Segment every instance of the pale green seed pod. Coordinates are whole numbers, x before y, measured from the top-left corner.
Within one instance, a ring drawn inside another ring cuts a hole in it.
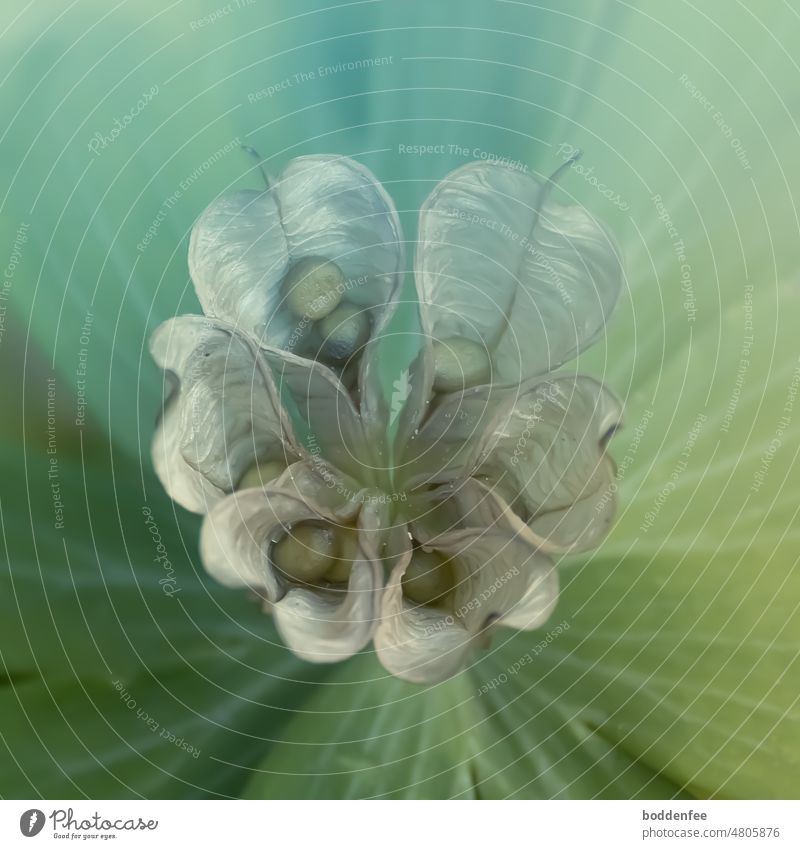
[[[421,605],[428,605],[443,601],[445,596],[454,588],[455,583],[452,563],[435,552],[426,552],[421,549],[414,550],[412,559],[402,579],[403,593],[408,600]]]
[[[286,462],[279,460],[269,460],[254,464],[242,476],[237,486],[238,490],[256,487],[265,487],[280,476],[287,468]]]
[[[482,345],[462,337],[450,337],[444,340],[433,342],[434,367],[435,365],[433,390],[440,392],[452,392],[489,382],[490,374],[490,362],[487,352]]]
[[[337,537],[337,547],[336,558],[324,576],[333,583],[348,583],[354,562],[361,558],[357,531],[353,530],[340,531]]]
[[[297,317],[310,319],[316,321],[330,314],[339,304],[346,287],[344,275],[338,265],[321,257],[304,257],[296,262],[287,272],[283,283],[287,306]]]
[[[317,326],[318,331],[323,341],[323,354],[337,361],[342,361],[347,359],[366,343],[369,337],[370,327],[369,315],[367,311],[349,304],[342,304],[321,320]]]
[[[292,580],[303,583],[313,583],[319,581],[331,566],[335,556],[337,547],[336,532],[335,528],[314,522],[300,522],[292,527],[283,537],[272,545],[270,558],[274,566]]]

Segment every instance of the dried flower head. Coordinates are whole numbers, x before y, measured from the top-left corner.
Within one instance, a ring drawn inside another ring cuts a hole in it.
[[[614,467],[604,447],[620,420],[620,404],[592,378],[552,373],[598,338],[623,282],[619,254],[607,232],[584,209],[551,200],[552,180],[543,182],[501,163],[475,162],[458,169],[437,185],[421,209],[414,269],[419,314],[418,353],[411,363],[392,363],[385,344],[400,299],[404,264],[403,240],[393,202],[364,166],[343,157],[311,156],[295,159],[262,191],[240,191],[214,201],[194,225],[189,250],[190,270],[205,316],[181,316],[165,322],[152,336],[152,354],[172,385],[154,438],[153,460],[167,492],[185,508],[204,514],[200,553],[207,570],[223,584],[256,590],[288,646],[299,656],[318,663],[343,660],[373,640],[378,657],[391,673],[413,681],[437,681],[455,673],[494,627],[539,628],[557,602],[558,578],[553,556],[597,546],[614,517]]]

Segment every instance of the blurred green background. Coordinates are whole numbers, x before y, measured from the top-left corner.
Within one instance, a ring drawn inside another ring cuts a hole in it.
[[[0,795],[7,797],[397,797],[524,798],[796,796],[800,787],[800,578],[798,574],[798,217],[799,3],[686,2],[369,0],[331,5],[313,0],[180,0],[172,3],[39,0],[9,9],[0,40],[3,271],[0,305],[3,409],[0,490],[3,565],[0,592]],[[206,578],[196,552],[199,518],[172,505],[153,475],[148,450],[163,383],[146,350],[151,330],[171,315],[199,311],[186,268],[187,233],[202,208],[223,190],[260,185],[260,176],[238,144],[255,146],[273,172],[294,156],[318,152],[352,155],[375,171],[396,201],[412,242],[418,206],[439,178],[475,156],[502,156],[549,175],[573,145],[585,154],[558,189],[562,200],[580,201],[614,230],[626,254],[627,286],[606,338],[579,363],[624,398],[626,426],[611,448],[619,464],[620,510],[616,529],[598,552],[563,563],[563,594],[550,625],[532,635],[500,631],[491,649],[455,680],[418,688],[387,677],[369,651],[340,666],[312,666],[292,658],[253,601]],[[173,570],[161,564],[142,508],[149,508]],[[423,156],[406,152],[411,145],[436,146]]]

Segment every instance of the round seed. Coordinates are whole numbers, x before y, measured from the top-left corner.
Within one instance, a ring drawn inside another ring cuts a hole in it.
[[[332,582],[339,583],[348,583],[354,562],[362,557],[358,543],[358,536],[356,531],[346,531],[338,534],[337,556],[326,573],[325,577]]]
[[[462,337],[451,337],[445,340],[433,342],[433,350],[435,367],[434,380],[434,390],[441,392],[453,392],[488,382],[490,374],[490,364],[488,355],[484,347],[477,343]]]
[[[407,599],[421,605],[428,605],[441,601],[453,589],[455,582],[451,563],[435,552],[426,552],[421,549],[414,550],[412,559],[402,579],[403,592]]]
[[[368,313],[364,310],[349,304],[342,304],[319,322],[318,329],[323,341],[323,353],[335,360],[346,360],[362,346],[368,340],[370,326]]]
[[[345,287],[345,279],[341,270],[335,263],[320,257],[304,257],[296,262],[288,271],[284,280],[285,293],[287,306],[297,317],[318,320],[331,313],[340,303]]]
[[[336,533],[334,528],[311,522],[301,522],[292,527],[290,531],[272,546],[271,559],[274,565],[289,578],[302,583],[313,583],[323,577],[332,564],[336,550]]]

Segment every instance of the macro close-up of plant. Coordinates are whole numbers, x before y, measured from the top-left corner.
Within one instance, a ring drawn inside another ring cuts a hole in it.
[[[222,583],[259,590],[281,636],[298,657],[321,663],[347,659],[374,637],[376,655],[388,672],[413,681],[438,681],[460,670],[465,653],[496,624],[530,630],[545,624],[557,601],[558,577],[550,555],[592,549],[608,530],[614,511],[613,466],[604,455],[605,442],[620,422],[620,403],[596,381],[583,376],[546,376],[594,340],[617,298],[623,274],[611,239],[584,210],[547,202],[551,186],[499,163],[468,163],[441,182],[422,207],[414,266],[419,310],[418,354],[385,395],[380,373],[392,364],[384,349],[396,335],[392,321],[402,290],[403,243],[395,209],[373,176],[351,159],[324,156],[296,159],[265,189],[221,197],[204,212],[192,231],[188,261],[205,317],[181,316],[158,327],[151,344],[155,360],[176,380],[153,444],[154,465],[168,493],[185,508],[205,514],[200,551],[205,568]]]
[[[170,5],[44,2],[16,8],[0,38],[3,270],[0,280],[0,354],[3,358],[0,634],[0,798],[21,800],[390,799],[659,800],[665,802],[796,799],[800,787],[799,348],[795,326],[800,303],[797,3],[561,3],[358,0],[349,3],[184,0]],[[36,801],[13,810],[26,838],[44,813]]]

